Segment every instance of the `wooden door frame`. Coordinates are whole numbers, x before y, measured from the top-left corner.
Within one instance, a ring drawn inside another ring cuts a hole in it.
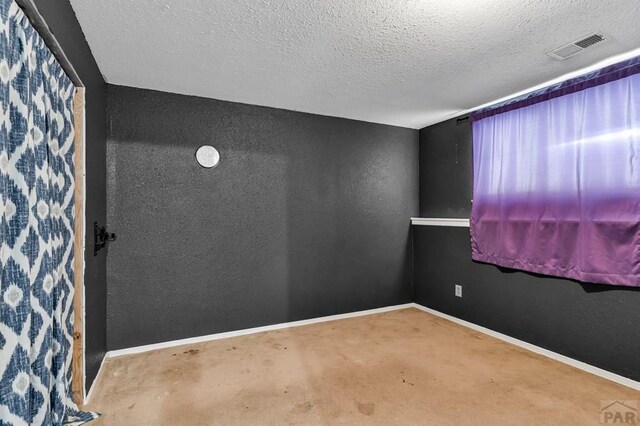
[[[74,297],[73,301],[74,313],[74,328],[72,354],[72,391],[76,403],[80,406],[84,405],[86,395],[85,388],[85,356],[84,352],[85,340],[84,278],[85,268],[85,235],[86,231],[85,222],[85,180],[86,176],[85,167],[85,87],[76,87],[73,102],[74,128],[75,133],[74,142],[75,151],[74,156],[74,166],[75,170],[74,179],[75,186],[74,193],[75,230],[74,235]]]

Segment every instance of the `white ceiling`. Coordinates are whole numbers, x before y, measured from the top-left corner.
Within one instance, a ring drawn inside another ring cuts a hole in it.
[[[640,47],[640,0],[216,0],[70,0],[100,68],[109,83],[186,94],[416,128],[442,121],[466,110],[544,82],[612,56]],[[564,61],[555,60],[544,53],[596,31],[603,33],[608,40]]]

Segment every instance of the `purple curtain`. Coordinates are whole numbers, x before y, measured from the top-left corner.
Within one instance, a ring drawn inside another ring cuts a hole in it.
[[[627,71],[614,78],[597,76],[573,90],[560,89],[562,93],[546,91],[539,96],[528,96],[525,100],[472,114],[474,159],[474,191],[471,221],[472,259],[506,267],[591,282],[617,285],[640,286],[640,74],[633,74]]]

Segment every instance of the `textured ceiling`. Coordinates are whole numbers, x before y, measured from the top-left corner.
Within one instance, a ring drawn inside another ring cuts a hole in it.
[[[640,0],[254,0],[180,0],[70,0],[101,70],[109,83],[187,94],[416,128],[444,120],[466,110],[544,82],[612,56],[640,47]],[[598,30],[607,37],[607,42],[589,49],[565,61],[549,58],[545,52]]]

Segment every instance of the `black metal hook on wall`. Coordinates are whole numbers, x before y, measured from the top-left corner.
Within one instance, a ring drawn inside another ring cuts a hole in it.
[[[108,233],[105,226],[99,227],[97,222],[94,222],[94,256],[97,256],[98,251],[107,246],[109,242],[112,242],[116,240],[116,236],[115,233]]]

